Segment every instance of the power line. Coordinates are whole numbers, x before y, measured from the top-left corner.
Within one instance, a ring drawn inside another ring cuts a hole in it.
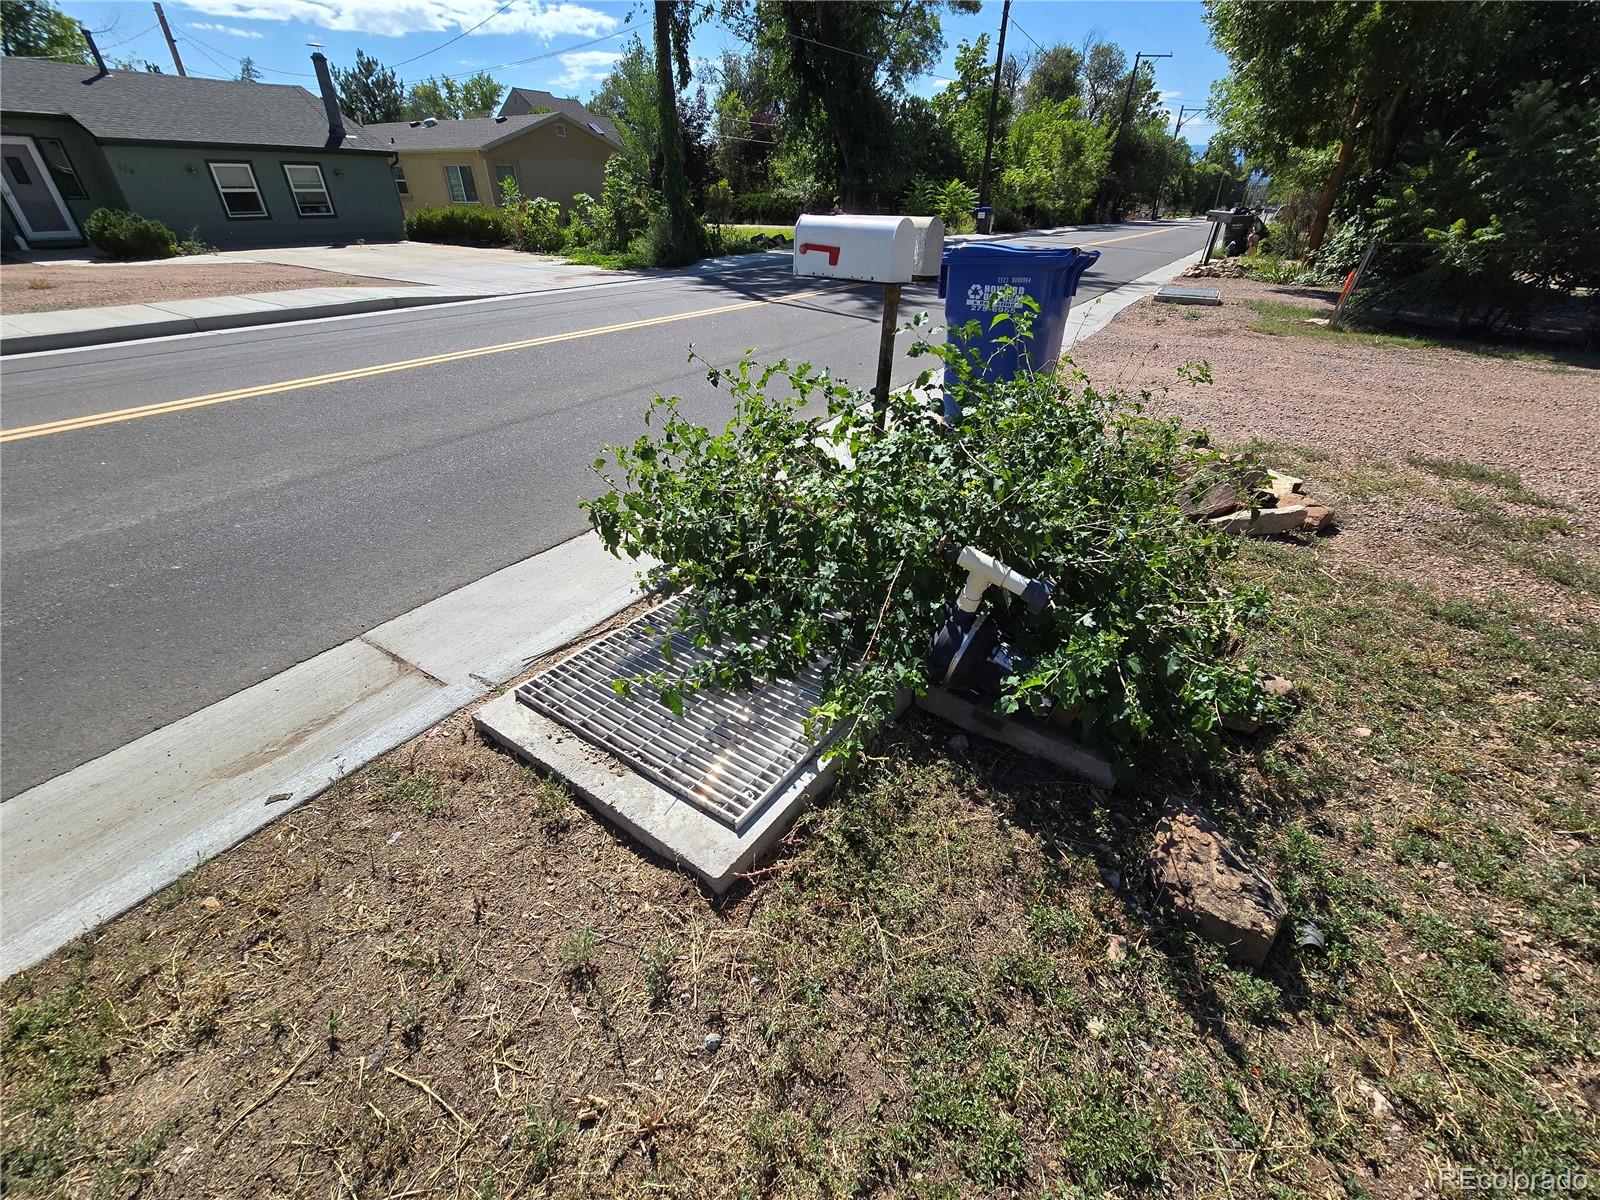
[[[124,46],[143,37],[158,28],[158,25],[153,25],[139,33],[106,46],[101,46],[102,52]]]
[[[392,64],[393,68],[409,64],[431,55],[451,45],[479,29],[492,20],[506,12],[515,4],[517,0],[508,0],[503,5],[481,21],[437,46],[427,51],[402,61]]]
[[[195,46],[205,52],[209,50],[242,65],[243,59],[216,49],[194,37],[192,31],[187,27],[181,27],[183,31],[183,40]],[[264,72],[282,75],[294,78],[316,78],[313,73],[287,71],[256,64],[252,59],[252,65]],[[213,56],[212,60],[221,69],[227,70]]]
[[[628,27],[611,33],[561,48],[525,58],[487,67],[476,68],[470,71],[440,76],[445,79],[459,79],[485,72],[489,72],[522,65],[558,56],[637,31]]]
[[[1034,37],[1013,18],[1010,22],[1010,25],[1024,35],[1042,54],[1046,48],[1039,43]]]

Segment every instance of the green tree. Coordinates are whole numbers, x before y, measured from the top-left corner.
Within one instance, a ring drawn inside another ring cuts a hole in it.
[[[1109,152],[1111,130],[1082,116],[1081,101],[1075,98],[1042,103],[1023,111],[1015,121],[1005,147],[1004,165],[995,188],[996,215],[1009,227],[1054,224],[1081,219],[1088,211]]]
[[[905,95],[906,85],[936,62],[944,44],[939,15],[942,6],[975,12],[976,0],[948,0],[944,5],[905,0],[877,3],[852,0],[800,0],[783,4],[760,4],[747,0],[738,7],[736,23],[765,55],[786,102],[786,137],[798,140],[820,138],[846,207],[863,207],[901,181],[886,178],[881,168],[894,160],[896,102]]]
[[[704,232],[692,206],[684,143],[679,124],[678,92],[688,84],[690,72],[688,57],[693,7],[677,0],[656,0],[654,7],[654,50],[657,91],[656,121],[659,133],[664,227],[653,233],[653,258],[662,266],[698,260],[704,249]]]
[[[262,76],[262,72],[254,63],[253,58],[247,55],[240,62],[240,67],[238,77],[239,81],[252,83],[259,82]]]
[[[430,117],[442,119],[456,119],[490,116],[505,88],[485,72],[478,72],[462,83],[447,76],[433,77],[411,86],[403,107],[402,120],[420,120]]]
[[[976,182],[981,173],[994,75],[994,62],[987,34],[983,34],[974,42],[963,41],[958,48],[955,63],[956,79],[933,97],[936,117],[947,126],[958,147],[966,177]],[[1012,118],[1015,88],[1005,85],[1008,74],[1014,82],[1020,72],[1015,59],[1011,57],[1003,70],[995,121],[997,144],[1004,140]]]
[[[652,176],[659,143],[659,127],[656,90],[657,82],[653,56],[636,35],[624,44],[622,57],[616,61],[589,104],[592,111],[608,117],[616,124],[624,155],[629,159],[634,173],[644,177]]]
[[[334,67],[332,71],[342,110],[358,122],[364,124],[400,121],[405,118],[406,100],[403,86],[394,70],[357,48],[354,67],[346,69]]]
[[[491,77],[487,72],[478,72],[463,82],[459,90],[459,111],[457,115],[461,117],[481,117],[493,115],[505,90],[505,86]]]
[[[1087,42],[1082,55],[1084,62],[1081,93],[1084,103],[1084,115],[1091,121],[1115,120],[1128,75],[1128,60],[1119,46],[1102,41]]]
[[[0,0],[0,40],[7,56],[55,59],[61,61],[89,64],[92,60],[88,47],[77,22],[44,0]]]
[[[1023,92],[1023,103],[1030,108],[1044,103],[1057,102],[1079,97],[1083,86],[1084,55],[1078,50],[1066,45],[1056,45],[1043,50],[1033,60]]]

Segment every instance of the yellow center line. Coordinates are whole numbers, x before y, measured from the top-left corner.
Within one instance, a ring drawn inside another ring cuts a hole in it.
[[[629,331],[775,304],[785,304],[812,298],[840,289],[836,286],[809,290],[781,297],[743,302],[470,349],[202,395],[196,397],[83,415],[0,431],[0,444],[211,406],[240,400],[374,377],[380,375],[608,334]]]

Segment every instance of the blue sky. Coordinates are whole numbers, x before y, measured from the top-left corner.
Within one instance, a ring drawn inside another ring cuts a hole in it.
[[[394,66],[408,83],[433,74],[467,74],[486,67],[503,83],[589,97],[633,30],[648,31],[648,5],[625,0],[451,0],[166,0],[165,8],[190,73],[232,78],[246,55],[264,70],[266,81],[310,84],[307,42],[321,41],[334,64],[349,64],[357,47]],[[1068,0],[1014,0],[1008,50],[1020,56],[1062,41],[1076,45],[1093,32],[1132,51],[1170,52],[1175,56],[1155,63],[1157,83],[1171,105],[1204,103],[1211,82],[1226,72],[1226,61],[1210,44],[1197,0],[1124,0],[1115,3]],[[108,58],[141,57],[167,66],[169,59],[150,4],[129,0],[69,0],[59,6],[95,31]],[[945,14],[948,46],[941,64],[916,84],[916,91],[931,95],[951,73],[956,43],[998,30],[1001,4],[986,0],[979,14]],[[692,49],[698,58],[713,59],[738,40],[726,30],[712,24],[699,29]],[[1203,117],[1189,120],[1183,132],[1193,144],[1203,145],[1212,128]]]

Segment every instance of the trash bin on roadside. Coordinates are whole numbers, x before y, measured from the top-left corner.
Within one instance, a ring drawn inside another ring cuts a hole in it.
[[[994,220],[994,210],[992,206],[984,205],[976,208],[975,212],[976,232],[980,234],[988,234],[992,232]]]
[[[953,330],[976,320],[980,330],[971,344],[979,353],[978,376],[998,381],[1014,377],[1025,364],[1037,372],[1051,367],[1060,354],[1066,319],[1081,276],[1100,258],[1100,251],[1075,248],[1036,247],[1005,243],[964,243],[945,252],[938,293],[944,299],[947,325]],[[1012,321],[994,323],[995,314],[1024,312],[1024,295],[1038,303],[1029,337],[1009,346],[999,345],[1001,339],[1017,335]]]

